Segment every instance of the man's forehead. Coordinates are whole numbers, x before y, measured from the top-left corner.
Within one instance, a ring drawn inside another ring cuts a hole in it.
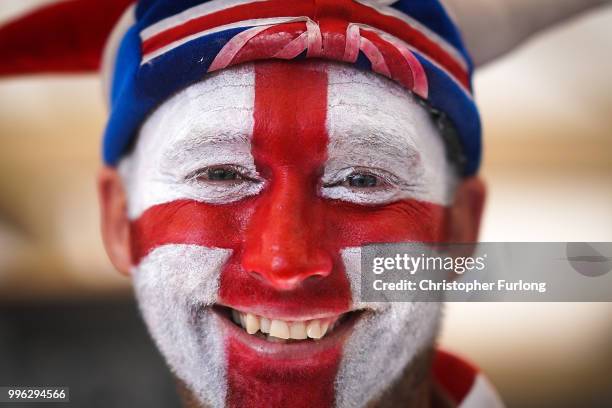
[[[428,114],[411,93],[395,83],[374,73],[361,71],[347,65],[323,62],[292,63],[286,62],[290,66],[298,67],[305,64],[326,74],[327,87],[320,90],[322,99],[327,97],[326,126],[329,138],[329,157],[348,151],[357,153],[364,149],[368,151],[378,150],[382,155],[387,154],[394,159],[410,158],[421,151],[425,157],[432,148],[437,152],[444,149],[441,140],[432,129],[431,121]],[[142,126],[137,145],[146,150],[148,155],[178,159],[185,154],[201,155],[210,153],[211,149],[236,149],[237,154],[242,149],[241,145],[248,145],[255,125],[254,111],[257,85],[256,66],[267,63],[261,62],[229,68],[216,73],[176,94],[157,109]],[[296,76],[292,89],[271,90],[280,93],[291,93],[299,87],[311,87],[312,85]],[[308,115],[309,103],[298,104],[304,115]]]

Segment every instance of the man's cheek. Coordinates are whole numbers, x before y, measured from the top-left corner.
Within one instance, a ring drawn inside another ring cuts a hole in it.
[[[329,215],[329,224],[333,226],[330,230],[334,232],[336,241],[340,244],[338,248],[354,247],[374,243],[413,242],[440,242],[446,240],[446,230],[445,226],[448,214],[448,208],[442,204],[408,199],[381,206],[373,207],[361,206],[339,202],[331,205]]]
[[[132,269],[134,276],[137,283],[146,285],[147,290],[159,290],[169,305],[176,306],[180,302],[184,307],[197,309],[214,303],[217,297],[220,272],[231,256],[232,250],[181,244],[169,244],[157,247],[140,260]]]
[[[356,325],[352,334],[343,346],[343,356],[337,375],[336,402],[337,406],[357,406],[382,394],[384,390],[399,379],[410,362],[432,345],[437,333],[441,315],[441,303],[403,303],[361,304],[376,311],[373,313],[367,313]]]
[[[343,346],[343,356],[337,373],[335,402],[337,406],[358,406],[380,394],[401,375],[408,364],[431,344],[437,333],[441,312],[441,304],[433,302],[427,303],[362,302],[360,298],[361,288],[361,247],[353,247],[342,249],[342,260],[349,278],[354,301],[353,308],[366,310],[354,328],[352,333]]]
[[[195,245],[170,244],[157,247],[144,256],[132,270],[135,292],[142,315],[155,342],[175,374],[207,405],[219,407],[224,405],[227,386],[225,381],[226,367],[224,336],[219,320],[210,310],[202,307],[215,303],[217,297],[220,272],[231,255],[231,250],[209,248]]]
[[[241,244],[244,229],[252,212],[252,200],[248,199],[238,203],[223,205],[215,205],[203,203],[192,200],[178,200],[167,203],[152,206],[145,211],[136,219],[131,222],[131,245],[133,264],[137,264],[143,257],[156,248],[163,245],[174,244],[196,245],[211,248],[235,249]]]

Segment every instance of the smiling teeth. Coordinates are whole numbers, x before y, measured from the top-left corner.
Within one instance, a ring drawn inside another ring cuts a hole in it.
[[[260,329],[262,333],[270,333],[271,323],[270,319],[263,317],[261,317],[260,320]]]
[[[280,320],[272,320],[270,330],[270,336],[279,338],[284,339],[289,339],[290,337],[289,325],[285,322]]]
[[[287,339],[304,340],[308,338],[315,339],[321,339],[327,332],[330,327],[331,319],[317,319],[306,321],[296,321],[292,322],[274,319],[270,319],[249,313],[243,313],[232,309],[232,320],[238,325],[245,329],[247,333],[253,335],[259,333],[268,334],[267,338],[271,340],[278,339],[289,340]]]
[[[250,313],[246,315],[245,322],[246,329],[247,333],[251,334],[255,334],[260,328],[260,323],[258,318],[254,315]]]
[[[289,332],[290,332],[290,338],[295,339],[305,339],[308,337],[306,331],[306,324],[303,322],[293,322],[295,323],[291,324]]]

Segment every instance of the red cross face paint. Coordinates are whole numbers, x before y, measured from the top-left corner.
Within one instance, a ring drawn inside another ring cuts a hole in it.
[[[149,330],[172,369],[202,403],[215,407],[360,406],[375,398],[396,379],[415,355],[433,342],[439,321],[439,304],[389,304],[359,302],[359,246],[370,242],[443,241],[444,219],[454,180],[441,140],[427,114],[408,91],[382,77],[333,63],[262,62],[223,70],[177,94],[157,109],[142,127],[135,149],[119,166],[128,194],[128,208],[132,226],[133,272],[136,294]]]

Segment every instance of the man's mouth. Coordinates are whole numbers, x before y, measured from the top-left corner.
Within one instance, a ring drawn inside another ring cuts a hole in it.
[[[352,326],[357,317],[361,314],[361,311],[351,311],[344,313],[309,319],[308,318],[288,320],[259,315],[254,313],[242,311],[228,307],[217,305],[213,308],[228,320],[248,334],[272,343],[292,343],[301,342],[318,341],[326,337],[330,337],[336,332]]]

